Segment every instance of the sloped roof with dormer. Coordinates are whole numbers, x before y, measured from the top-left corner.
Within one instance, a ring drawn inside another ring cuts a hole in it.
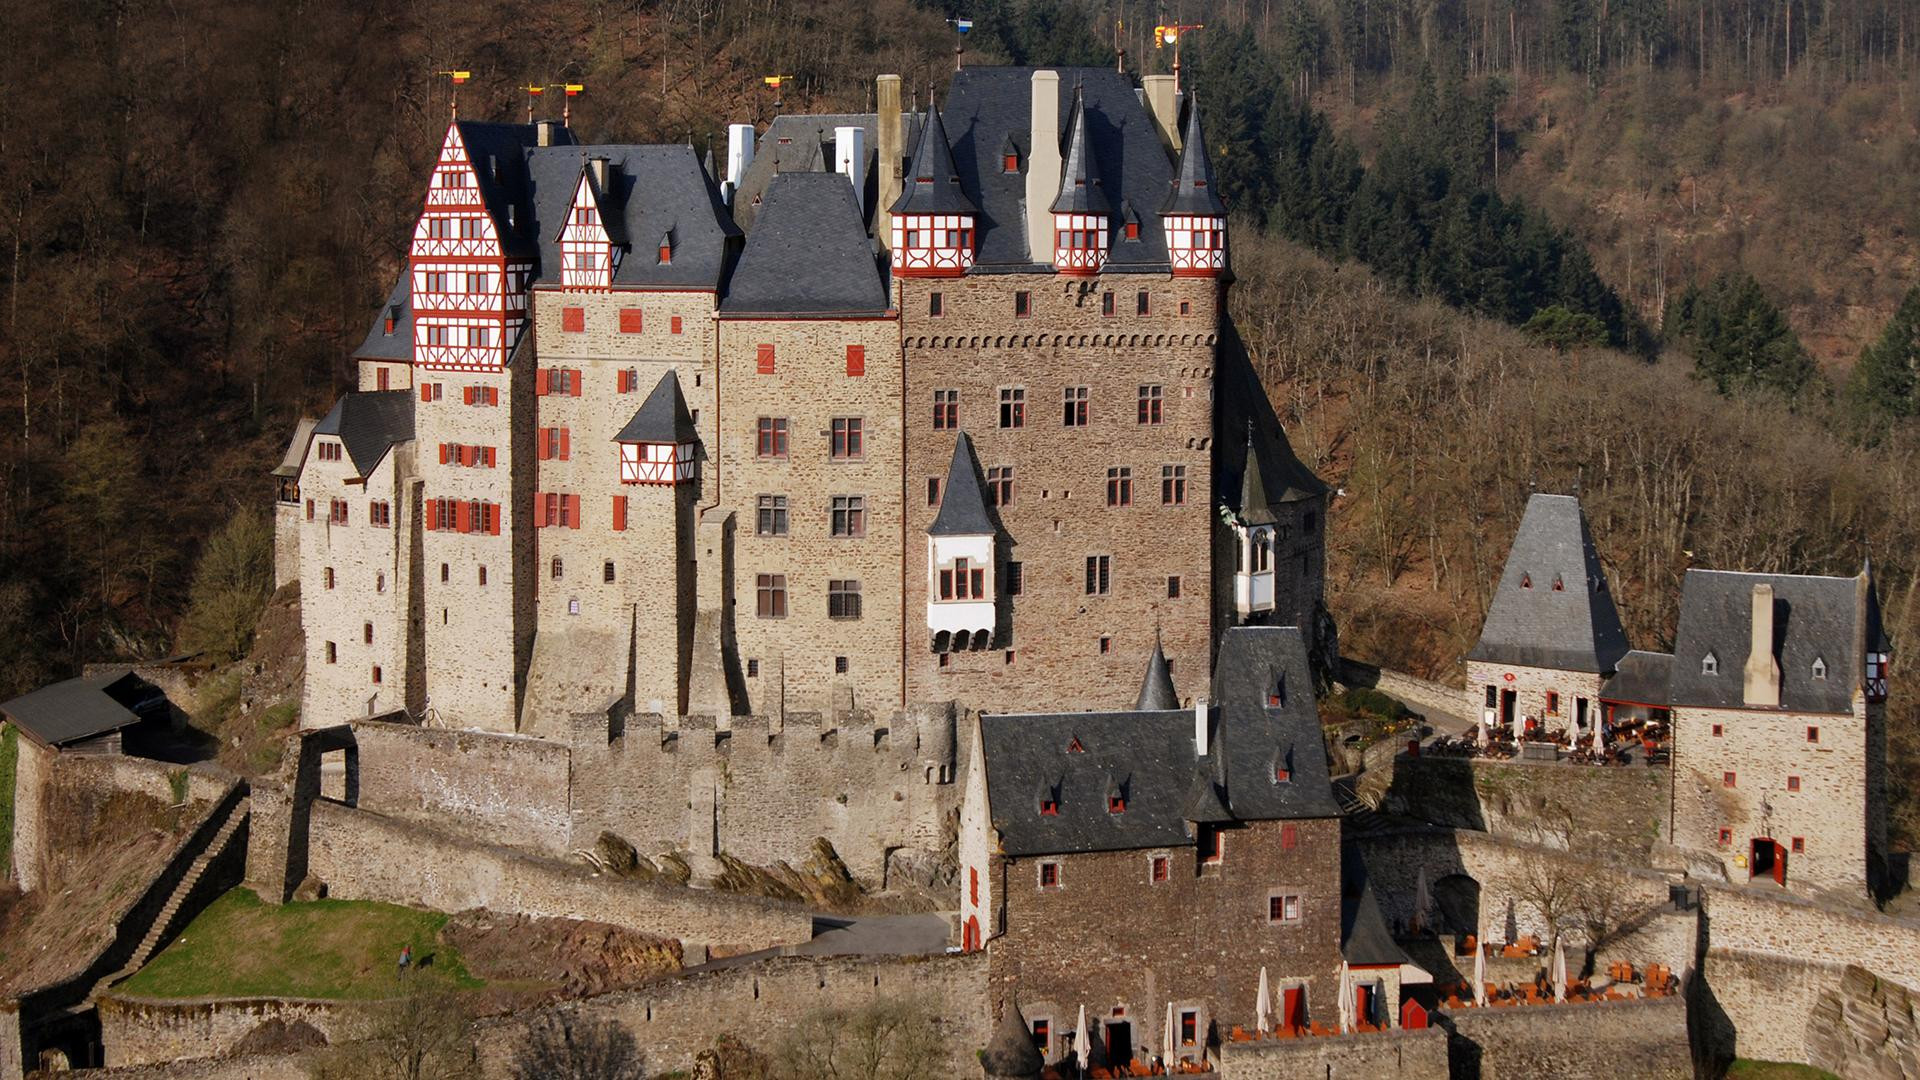
[[[403,268],[384,305],[377,312],[367,335],[358,349],[352,354],[355,359],[410,361],[412,357],[413,332],[412,325],[413,315],[410,294],[410,275],[408,269]],[[390,330],[386,321],[390,313],[393,317],[393,324]]]
[[[527,152],[540,258],[535,284],[558,285],[562,280],[560,239],[583,175],[593,189],[610,242],[624,249],[612,279],[613,287],[711,289],[719,287],[740,234],[691,146],[603,144],[537,148]],[[605,191],[592,181],[588,163],[597,157],[608,161],[608,180]],[[671,262],[659,261],[657,241],[668,234],[672,236]]]
[[[1781,673],[1779,712],[1848,714],[1864,673],[1864,657],[1857,654],[1856,631],[1862,631],[1858,578],[1750,573],[1692,569],[1685,576],[1672,662],[1671,701],[1674,706],[1745,709],[1743,672],[1750,652],[1753,586],[1769,584],[1773,591],[1774,656]],[[1825,677],[1815,677],[1815,660],[1823,662]],[[1709,653],[1716,661],[1710,674],[1704,661]]]
[[[876,113],[840,114],[785,114],[775,117],[756,141],[756,151],[733,197],[731,213],[740,228],[752,230],[774,177],[789,172],[825,171],[836,158],[835,141],[839,127],[857,127],[863,129],[867,156],[866,183],[860,194],[862,207],[873,207],[878,193],[878,118]],[[905,154],[919,136],[920,115],[907,110],[901,117],[901,153]]]
[[[761,315],[884,315],[890,306],[884,278],[849,180],[836,173],[783,173],[772,180],[721,307],[722,317],[751,317]]]
[[[523,154],[538,143],[535,125],[458,121],[456,125],[482,200],[494,224],[502,252],[510,257],[533,256],[538,249],[538,235],[533,218],[528,169]],[[572,135],[567,128],[556,128],[555,140],[571,143]]]
[[[1538,493],[1530,497],[1483,625],[1482,636],[1466,658],[1470,660],[1571,671],[1610,673],[1629,648],[1580,503],[1574,496]]]
[[[921,125],[920,140],[903,177],[903,191],[890,209],[893,214],[935,215],[974,214],[978,209],[961,188],[946,131],[937,109],[930,103]]]
[[[339,438],[358,476],[369,476],[393,445],[410,440],[414,437],[414,400],[411,392],[403,390],[388,391],[355,391],[342,395],[327,414],[313,429],[313,436],[328,435]]]
[[[963,431],[957,435],[946,482],[941,492],[941,504],[938,512],[927,533],[936,536],[971,535],[990,535],[996,532],[994,520],[987,507],[978,464],[969,436]]]
[[[691,443],[697,440],[697,430],[681,392],[675,370],[668,369],[630,420],[614,438],[614,442]]]

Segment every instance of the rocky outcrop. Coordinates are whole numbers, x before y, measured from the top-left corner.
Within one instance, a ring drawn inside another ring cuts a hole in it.
[[[1885,980],[1858,966],[1848,965],[1838,988],[1820,995],[1807,1026],[1807,1063],[1851,1080],[1920,1080],[1920,994]]]

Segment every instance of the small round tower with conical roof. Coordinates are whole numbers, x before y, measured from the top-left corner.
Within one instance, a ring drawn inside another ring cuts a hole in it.
[[[979,1054],[986,1080],[1037,1080],[1044,1067],[1044,1060],[1037,1049],[1016,1001],[1009,999],[989,1045]]]

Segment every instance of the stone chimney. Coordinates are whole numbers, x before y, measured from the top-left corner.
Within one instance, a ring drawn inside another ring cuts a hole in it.
[[[1772,585],[1764,582],[1753,585],[1751,596],[1751,632],[1749,653],[1744,669],[1743,698],[1746,705],[1752,707],[1778,707],[1780,703],[1781,670],[1774,654],[1774,615],[1775,599]]]
[[[601,155],[588,159],[588,165],[595,188],[601,193],[608,193],[610,184],[612,167],[609,159]]]
[[[881,74],[876,77],[877,125],[876,142],[877,194],[873,220],[875,237],[883,249],[891,249],[891,207],[902,191],[902,164],[903,146],[901,102],[901,77],[896,74]]]
[[[1205,694],[1196,696],[1194,708],[1194,738],[1196,757],[1206,757],[1210,751],[1209,739],[1209,707]]]
[[[549,147],[554,146],[559,125],[556,121],[548,120],[540,120],[535,125],[536,144],[540,147]]]
[[[754,158],[755,146],[755,130],[751,124],[733,124],[728,126],[728,149],[726,174],[722,189],[722,195],[730,204]]]
[[[1171,75],[1143,75],[1141,80],[1145,101],[1162,144],[1176,155],[1181,151],[1182,145],[1178,111],[1178,98],[1175,87],[1175,78]]]
[[[1034,263],[1052,263],[1054,250],[1054,226],[1051,208],[1060,191],[1061,179],[1059,73],[1052,70],[1036,70],[1031,76],[1030,142],[1026,183],[1026,227],[1029,257]]]
[[[835,170],[848,177],[854,189],[856,203],[860,205],[864,217],[865,212],[866,150],[866,133],[864,127],[856,126],[835,127]]]

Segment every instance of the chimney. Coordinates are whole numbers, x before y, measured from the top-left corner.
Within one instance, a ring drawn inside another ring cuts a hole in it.
[[[535,125],[536,145],[540,147],[550,147],[555,145],[556,134],[559,126],[556,121],[548,120],[540,120]]]
[[[1756,583],[1751,590],[1751,633],[1749,653],[1744,670],[1743,696],[1745,705],[1757,707],[1779,707],[1781,672],[1774,654],[1774,594],[1772,584]]]
[[[593,157],[588,159],[588,166],[594,185],[599,193],[608,193],[611,174],[611,163],[607,157]]]
[[[1181,151],[1181,136],[1178,112],[1178,97],[1176,93],[1174,75],[1143,75],[1141,81],[1146,103],[1161,141],[1172,153],[1177,154]]]
[[[848,177],[853,187],[857,204],[861,207],[863,220],[866,208],[864,204],[866,156],[866,133],[864,127],[854,126],[835,127],[835,170]]]
[[[1052,70],[1036,70],[1031,78],[1030,140],[1028,170],[1026,178],[1026,223],[1029,257],[1034,263],[1051,263],[1053,259],[1054,231],[1051,206],[1059,194],[1061,181],[1059,73]]]
[[[1194,708],[1194,738],[1196,757],[1206,757],[1209,752],[1209,708],[1205,695],[1201,694],[1196,696]]]
[[[733,124],[728,126],[728,152],[725,182],[722,187],[722,195],[730,204],[754,158],[755,132],[752,124]]]
[[[898,74],[883,74],[876,77],[877,125],[877,199],[874,216],[874,234],[883,249],[891,249],[891,207],[902,191],[902,172],[903,138],[901,128],[901,80]]]

